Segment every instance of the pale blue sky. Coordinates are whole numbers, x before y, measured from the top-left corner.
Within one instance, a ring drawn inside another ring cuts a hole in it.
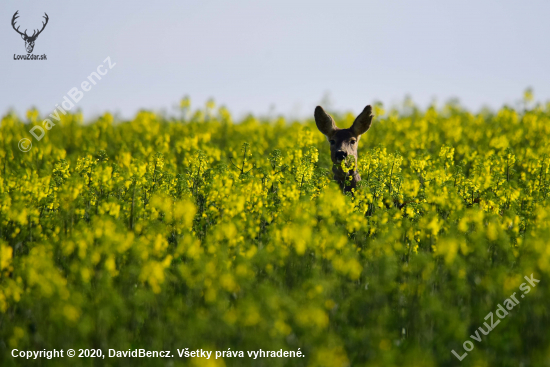
[[[0,4],[0,113],[12,108],[21,113],[34,104],[43,113],[49,113],[71,87],[77,87],[109,55],[116,65],[78,104],[87,118],[108,110],[129,118],[140,108],[171,111],[183,95],[190,95],[194,106],[202,105],[210,96],[239,116],[249,111],[264,114],[274,105],[275,112],[287,115],[311,115],[314,107],[326,92],[330,92],[335,108],[358,112],[367,104],[381,99],[386,105],[400,101],[408,94],[423,107],[435,98],[440,102],[457,96],[465,106],[475,110],[486,104],[494,108],[519,100],[525,87],[533,86],[536,99],[542,101],[550,100],[549,1],[440,1],[220,1],[216,0],[160,1],[17,1],[3,0]],[[25,54],[24,42],[11,27],[11,16],[19,9],[18,24],[30,29],[41,25],[43,11],[48,13],[51,20],[36,42],[34,54],[47,54],[48,61],[13,61],[13,54]]]

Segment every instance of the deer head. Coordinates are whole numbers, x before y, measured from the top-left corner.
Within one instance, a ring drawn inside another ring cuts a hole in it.
[[[43,22],[43,26],[41,30],[40,31],[34,30],[32,35],[30,36],[27,35],[27,31],[26,29],[23,33],[19,31],[19,25],[16,29],[16,20],[19,16],[18,15],[18,11],[16,11],[12,18],[12,26],[16,32],[20,34],[22,38],[25,42],[25,46],[28,54],[32,53],[34,47],[35,41],[38,36],[44,29],[47,24],[49,19],[47,14],[45,12],[45,22]]]
[[[317,106],[314,113],[316,124],[318,128],[327,138],[330,144],[331,157],[333,164],[333,171],[335,180],[338,181],[342,189],[348,191],[356,187],[356,183],[361,180],[360,175],[356,172],[357,162],[357,149],[360,136],[370,128],[373,117],[371,105],[367,105],[361,113],[357,117],[351,127],[346,129],[341,129],[337,127],[332,117],[323,110],[322,106]],[[342,161],[348,159],[353,159],[356,165],[351,169],[342,170]],[[348,186],[346,183],[351,175],[351,181]]]

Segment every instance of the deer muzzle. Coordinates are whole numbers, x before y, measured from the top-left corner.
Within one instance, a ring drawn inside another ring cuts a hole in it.
[[[32,53],[34,46],[34,42],[24,42],[26,43],[25,45],[27,52],[28,53]]]
[[[344,150],[340,150],[335,153],[335,156],[337,163],[341,163],[345,158],[346,160],[347,154],[348,156],[347,152],[343,151]]]

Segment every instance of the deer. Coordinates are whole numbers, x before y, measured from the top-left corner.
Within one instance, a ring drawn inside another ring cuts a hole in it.
[[[332,169],[334,180],[338,182],[343,192],[349,192],[356,188],[357,184],[361,179],[360,175],[357,171],[357,149],[359,140],[362,134],[368,131],[371,125],[374,116],[372,112],[372,107],[368,104],[362,112],[358,115],[350,128],[345,129],[341,129],[337,127],[332,117],[320,106],[316,107],[314,113],[315,120],[318,130],[325,135],[330,144],[331,158],[333,165]],[[355,163],[351,169],[347,170],[342,169],[342,161],[350,159],[353,159]]]
[[[49,18],[46,12],[44,17],[46,22],[42,22],[43,26],[40,31],[34,30],[32,36],[27,36],[27,29],[23,33],[19,31],[19,25],[16,29],[16,19],[19,18],[17,10],[12,19],[12,26],[15,31],[20,34],[22,38],[25,42],[25,46],[28,54],[32,53],[34,47],[35,41],[39,34],[43,31],[47,24],[49,19]]]

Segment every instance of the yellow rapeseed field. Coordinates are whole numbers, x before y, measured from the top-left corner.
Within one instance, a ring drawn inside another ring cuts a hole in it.
[[[142,358],[83,358],[40,360],[43,366],[141,365],[292,366],[547,366],[550,360],[550,245],[550,144],[550,106],[525,101],[525,108],[472,113],[454,103],[422,110],[412,105],[401,111],[374,106],[375,121],[359,143],[358,169],[363,178],[354,193],[343,193],[332,179],[329,145],[312,118],[302,121],[248,117],[234,122],[227,109],[213,104],[193,110],[184,98],[179,119],[141,110],[131,121],[117,121],[108,113],[86,124],[81,113],[64,115],[28,153],[18,150],[18,141],[46,117],[31,109],[23,119],[10,112],[0,122],[0,366],[24,364],[11,350],[96,349],[107,350],[171,350],[174,357],[165,360]],[[530,274],[540,281],[488,335],[480,333],[481,342],[469,337],[491,323],[485,317],[515,292]],[[244,352],[245,357],[179,358],[177,349]],[[247,351],[302,351],[302,358],[247,357]],[[350,127],[355,117],[348,113],[333,113],[339,127]],[[460,363],[452,351],[463,356],[467,339],[475,346]]]

